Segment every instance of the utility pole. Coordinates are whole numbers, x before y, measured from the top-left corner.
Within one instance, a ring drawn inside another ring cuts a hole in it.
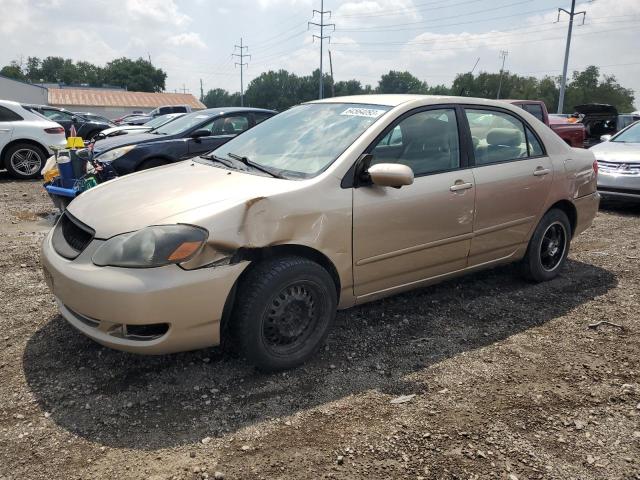
[[[200,90],[201,92],[200,101],[202,101],[204,100],[204,96],[203,83],[202,79],[200,79]]]
[[[187,93],[187,90],[185,85],[183,82],[182,93],[185,94]]]
[[[234,45],[234,49],[238,49],[239,53],[233,53],[232,56],[240,58],[240,62],[236,62],[234,66],[240,66],[240,72],[241,94],[240,98],[241,102],[241,106],[244,106],[244,87],[243,72],[244,68],[249,64],[244,62],[244,58],[247,57],[251,58],[251,55],[245,53],[245,50],[248,50],[248,46],[244,46],[242,36],[240,40],[240,45]]]
[[[331,24],[324,22],[324,16],[328,14],[330,19],[331,15],[331,11],[324,11],[324,0],[321,0],[321,6],[320,10],[313,10],[312,15],[312,19],[317,12],[320,17],[320,23],[308,22],[308,30],[312,25],[320,28],[320,36],[313,34],[312,38],[315,42],[316,37],[320,42],[320,68],[319,91],[319,99],[323,99],[324,95],[323,74],[323,43],[326,38],[330,41],[330,36],[324,36],[324,27],[332,27],[335,31],[335,24],[331,23]]]
[[[572,33],[574,16],[582,15],[582,25],[584,25],[586,15],[586,11],[575,12],[575,0],[572,0],[571,11],[562,8],[558,8],[558,18],[556,23],[559,22],[561,13],[564,12],[569,15],[569,24],[566,43],[562,77],[561,81],[559,99],[557,113],[559,114],[563,113],[564,100],[567,77],[567,73],[569,56]]]
[[[335,82],[334,78],[333,73],[332,59],[331,50],[328,50],[330,66],[330,70],[331,82],[332,97],[335,97]]]
[[[509,52],[506,50],[501,50],[499,56],[502,60],[502,67],[501,65],[499,84],[497,94],[497,99],[500,99],[501,90],[503,74],[505,61],[507,57]]]

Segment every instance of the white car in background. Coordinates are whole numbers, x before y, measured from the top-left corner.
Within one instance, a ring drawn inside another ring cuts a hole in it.
[[[38,177],[48,158],[53,152],[50,146],[58,146],[62,147],[66,145],[66,140],[64,128],[40,115],[26,110],[18,102],[0,100],[0,168],[6,168],[13,177],[21,179],[30,179]]]
[[[96,140],[129,134],[133,134],[146,133],[154,129],[164,125],[186,114],[184,113],[172,113],[170,114],[162,115],[155,118],[142,125],[121,125],[105,129],[96,135]]]

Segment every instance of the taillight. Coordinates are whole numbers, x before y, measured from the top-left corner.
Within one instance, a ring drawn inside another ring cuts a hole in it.
[[[596,177],[597,177],[599,168],[597,160],[594,160],[593,165],[593,170]]]
[[[52,127],[50,128],[46,128],[43,130],[47,133],[52,134],[59,134],[64,133],[64,128],[62,127]]]

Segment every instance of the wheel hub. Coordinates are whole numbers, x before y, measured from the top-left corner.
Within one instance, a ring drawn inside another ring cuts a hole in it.
[[[299,341],[316,321],[316,311],[312,295],[304,286],[294,285],[285,289],[273,299],[264,327],[264,335],[266,342],[272,346],[291,346]]]

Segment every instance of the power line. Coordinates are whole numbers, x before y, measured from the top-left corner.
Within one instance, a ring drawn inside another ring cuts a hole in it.
[[[448,47],[436,49],[423,50],[422,48],[408,50],[404,50],[405,53],[412,52],[416,52],[427,53],[441,51],[453,51],[468,50],[481,47],[493,48],[504,45],[504,40],[499,40],[499,43],[487,43],[476,45],[470,45],[459,47]],[[339,51],[344,52],[352,52],[389,53],[396,55],[403,52],[402,50],[394,49],[360,49],[362,48],[350,49],[340,48]],[[555,37],[535,38],[527,40],[508,42],[506,46],[525,44],[537,43],[566,38],[559,36],[553,36]],[[631,26],[620,28],[600,30],[573,35],[579,37],[594,35],[611,32],[618,32],[626,30],[636,30],[638,26]],[[495,41],[495,39],[484,39],[480,38],[473,41]],[[435,40],[429,43],[452,43],[450,42]],[[422,44],[407,44],[407,46],[418,46],[428,44],[426,42]],[[461,39],[457,39],[454,43],[460,43]]]
[[[557,113],[563,113],[563,109],[566,85],[566,80],[568,64],[574,17],[578,15],[583,15],[583,25],[586,15],[586,11],[575,12],[575,0],[572,0],[571,8],[570,12],[562,8],[558,8],[558,23],[562,12],[569,14],[569,22],[564,59],[562,79],[561,81],[558,106]]]
[[[439,21],[444,20],[463,17],[471,16],[488,12],[493,11],[501,10],[508,7],[517,6],[526,3],[530,3],[532,0],[521,0],[505,4],[492,8],[485,8],[466,13],[435,18],[426,22],[422,21],[402,23],[385,25],[381,27],[368,27],[345,29],[338,29],[343,32],[388,31],[393,31],[388,28],[405,27],[416,25],[425,26],[425,24],[438,23]],[[516,15],[520,16],[526,13],[532,13],[542,11],[547,11],[550,9],[544,9],[531,12],[521,12]]]
[[[312,19],[317,12],[320,16],[320,23],[312,22],[308,22],[308,29],[312,25],[320,28],[320,36],[313,34],[312,37],[314,41],[317,37],[320,42],[320,67],[319,90],[319,99],[322,99],[324,94],[323,69],[323,43],[326,38],[330,41],[331,36],[324,36],[324,27],[333,27],[335,32],[335,24],[331,23],[324,23],[324,16],[328,14],[331,18],[331,11],[324,11],[324,0],[321,0],[321,6],[320,10],[313,10],[312,15]]]
[[[248,50],[249,46],[244,46],[242,36],[240,40],[240,45],[234,45],[234,49],[238,49],[240,53],[238,54],[234,52],[232,55],[234,57],[238,57],[240,60],[240,62],[235,62],[235,66],[240,66],[240,82],[241,88],[240,92],[241,106],[244,106],[244,78],[243,80],[244,67],[249,65],[243,61],[246,57],[251,58],[251,55],[245,53],[245,50]]]

